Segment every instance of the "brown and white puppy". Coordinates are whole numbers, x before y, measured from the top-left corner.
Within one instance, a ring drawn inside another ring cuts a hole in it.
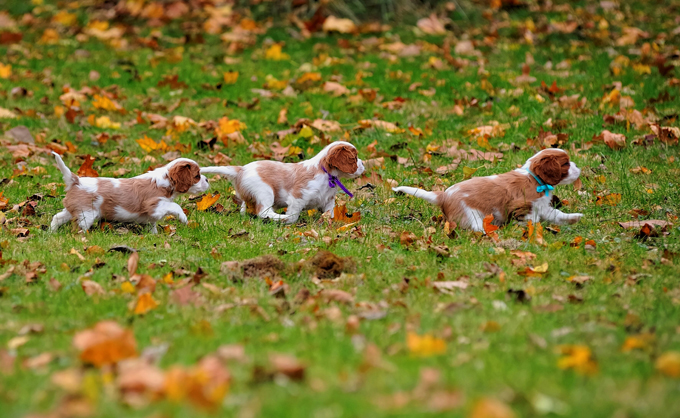
[[[506,223],[513,217],[517,218],[523,215],[524,221],[540,222],[542,219],[557,225],[577,223],[584,216],[580,213],[566,214],[551,206],[553,186],[573,183],[579,178],[581,171],[569,158],[567,153],[560,149],[547,149],[539,152],[527,160],[522,167],[504,174],[473,178],[453,185],[443,192],[431,192],[411,187],[397,187],[392,190],[416,196],[440,207],[448,221],[455,222],[462,228],[483,232],[483,219],[490,214],[494,215],[494,224],[499,225]]]
[[[242,201],[241,212],[291,223],[296,222],[302,210],[315,209],[325,212],[334,208],[336,191],[343,187],[338,178],[356,178],[364,172],[364,167],[355,147],[348,142],[338,141],[330,144],[314,157],[308,160],[297,163],[285,163],[273,161],[256,161],[243,166],[207,167],[201,168],[201,173],[221,174],[229,179],[235,188],[236,196]],[[274,210],[287,207],[286,215],[277,214]]]
[[[97,219],[113,221],[145,223],[153,223],[151,233],[157,233],[156,222],[168,215],[173,215],[186,225],[188,219],[180,206],[172,201],[180,194],[185,193],[197,194],[206,191],[209,187],[206,177],[201,175],[199,165],[192,160],[184,158],[177,159],[164,166],[136,177],[119,179],[98,177],[79,177],[68,169],[59,155],[53,152],[58,167],[62,174],[65,185],[66,195],[63,201],[65,209],[54,216],[51,225],[51,230],[55,231],[62,225],[75,218],[82,231],[87,231]]]

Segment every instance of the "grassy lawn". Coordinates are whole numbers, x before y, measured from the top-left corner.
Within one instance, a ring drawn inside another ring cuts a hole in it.
[[[160,6],[160,21],[153,10],[100,9],[75,3],[12,2],[0,16],[0,34],[21,33],[22,39],[0,43],[0,193],[0,416],[166,417],[217,415],[246,417],[515,416],[663,417],[680,415],[680,265],[678,108],[677,1],[660,6],[638,2],[567,2],[502,10],[468,4],[449,13],[445,34],[426,34],[412,22],[372,33],[346,34],[316,32],[307,38],[282,18],[246,20],[225,9],[176,11]],[[210,210],[198,211],[195,195],[177,199],[191,220],[188,227],[172,219],[163,221],[156,236],[145,226],[100,223],[84,234],[67,224],[54,234],[47,231],[52,217],[63,208],[64,186],[47,148],[61,150],[66,164],[76,172],[89,153],[100,176],[133,177],[180,155],[205,165],[240,165],[263,158],[284,158],[288,163],[311,157],[332,140],[349,140],[372,166],[365,178],[344,183],[356,196],[337,195],[338,203],[361,215],[357,223],[332,222],[318,213],[304,214],[296,225],[286,226],[240,215],[227,180],[212,180],[209,192],[221,194]],[[542,238],[516,222],[498,229],[498,239],[458,229],[448,236],[438,208],[390,190],[396,184],[441,190],[466,178],[509,172],[545,146],[560,146],[582,170],[582,187],[562,186],[555,189],[567,213],[583,212],[582,222],[568,226],[542,225]],[[73,339],[102,321],[112,321],[131,332],[84,352]],[[342,258],[342,276],[322,278],[310,260],[322,249]],[[127,269],[130,253],[108,250],[122,245],[137,249],[144,284]],[[282,261],[249,270],[233,263],[268,254]],[[36,144],[21,147],[9,129],[26,126]],[[624,229],[618,222],[664,220],[666,227]],[[318,119],[340,123],[332,132],[311,125]],[[121,352],[131,339],[137,345],[134,354]],[[458,149],[467,157],[449,169]],[[487,151],[486,158],[470,158],[470,150]],[[149,295],[158,305],[139,310]],[[115,363],[100,360],[107,349]]]

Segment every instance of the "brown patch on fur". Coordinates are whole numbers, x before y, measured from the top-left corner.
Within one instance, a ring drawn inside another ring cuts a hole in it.
[[[543,181],[547,184],[554,186],[568,176],[570,165],[570,161],[568,155],[564,152],[557,150],[548,149],[541,152],[539,157],[535,158],[531,163],[530,170],[535,174]]]
[[[272,161],[257,161],[256,170],[263,182],[270,186],[274,193],[274,208],[277,209],[287,207],[285,196],[280,193],[284,190],[297,199],[302,198],[302,190],[306,188],[308,183],[321,171],[317,168],[303,166],[302,163],[284,163]],[[259,214],[264,208],[258,201],[255,196],[246,189],[241,187],[243,171],[239,170],[238,174],[233,184],[238,195],[246,204],[246,208],[248,213],[255,215]]]
[[[344,272],[354,272],[357,266],[351,257],[343,258],[336,255],[328,251],[323,250],[319,250],[315,256],[308,262],[314,270],[317,277],[321,279],[333,279],[339,277]]]
[[[168,177],[173,188],[179,193],[186,193],[192,186],[200,181],[200,169],[197,164],[189,162],[183,162],[173,165],[168,171]]]
[[[340,145],[331,148],[325,158],[325,164],[329,170],[333,168],[348,174],[352,174],[356,172],[358,168],[358,154],[356,148],[345,145]]]

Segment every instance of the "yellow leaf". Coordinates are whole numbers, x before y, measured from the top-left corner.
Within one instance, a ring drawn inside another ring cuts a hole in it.
[[[57,118],[61,117],[65,112],[65,108],[62,106],[55,106],[54,109],[54,113]]]
[[[148,153],[155,150],[159,150],[164,153],[168,148],[167,144],[161,140],[158,144],[152,139],[145,135],[143,136],[145,137],[135,140],[143,150]]]
[[[12,66],[8,64],[6,65],[0,63],[0,78],[5,79],[9,79],[12,74]]]
[[[229,71],[223,73],[224,81],[225,84],[234,84],[236,83],[239,76],[239,72],[237,71]]]
[[[436,355],[444,354],[446,350],[446,343],[443,339],[437,338],[429,334],[427,334],[420,336],[410,331],[407,335],[407,346],[410,352],[415,355],[424,357]]]
[[[122,107],[117,103],[108,98],[108,97],[95,94],[93,100],[92,105],[96,108],[105,110],[116,111],[122,110]]]
[[[134,314],[144,314],[154,309],[160,305],[153,299],[150,293],[141,293],[138,298],[134,310]]]
[[[597,373],[598,369],[598,366],[596,362],[592,357],[591,351],[589,347],[582,345],[565,345],[558,347],[563,357],[558,360],[558,367],[563,370],[574,369],[577,373],[585,375],[591,375]]]
[[[547,262],[544,262],[544,263],[540,265],[533,268],[533,271],[537,273],[546,273],[548,270],[549,266]]]
[[[96,127],[107,129],[107,128],[118,129],[121,127],[121,123],[117,122],[112,122],[108,116],[102,116],[100,117],[95,119],[94,124]]]
[[[127,281],[121,284],[121,291],[125,292],[123,293],[129,293],[131,294],[135,293],[135,287],[131,282]]]
[[[211,207],[220,197],[220,194],[216,192],[213,195],[207,194],[198,202],[197,203],[197,210],[202,211],[204,211]]]
[[[272,60],[277,61],[290,59],[290,56],[287,54],[282,52],[282,44],[274,44],[266,50],[265,55],[266,60]]]
[[[109,22],[107,21],[92,20],[88,23],[87,27],[88,29],[92,29],[100,31],[104,31],[108,29],[109,27]]]
[[[285,89],[288,85],[288,81],[286,80],[279,80],[270,74],[268,74],[265,78],[267,88],[271,90],[281,90]]]
[[[317,82],[322,80],[321,73],[317,72],[306,72],[296,80],[296,83],[301,84],[305,83],[306,82]]]
[[[649,65],[639,64],[635,64],[634,63],[633,68],[637,73],[644,74],[651,74],[651,68]]]
[[[479,169],[477,168],[473,168],[465,166],[463,169],[464,179],[468,179]]]
[[[72,26],[77,22],[77,17],[75,14],[66,12],[64,9],[56,14],[52,18],[52,22],[60,24],[64,26]]]
[[[314,134],[312,129],[308,126],[305,126],[300,130],[299,135],[300,137],[305,138],[311,138]]]
[[[221,117],[218,122],[218,126],[215,133],[220,137],[224,137],[235,132],[239,132],[247,128],[245,124],[235,119],[230,120],[230,119],[226,117]]]
[[[670,351],[665,353],[658,357],[655,364],[655,368],[663,374],[667,376],[676,378],[680,378],[680,352]]]

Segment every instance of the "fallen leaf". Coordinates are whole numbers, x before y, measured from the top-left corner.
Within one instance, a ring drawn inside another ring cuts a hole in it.
[[[323,32],[336,32],[345,34],[350,33],[356,32],[357,28],[353,21],[349,19],[345,18],[338,18],[330,14],[323,23],[322,28]]]
[[[380,120],[368,119],[358,121],[358,123],[364,128],[369,128],[371,127],[382,130],[392,133],[402,133],[406,131],[393,123]]]
[[[447,33],[444,23],[433,13],[428,17],[419,19],[416,24],[418,28],[427,34],[432,35],[443,35]]]
[[[667,376],[675,378],[680,378],[680,352],[674,351],[669,351],[664,353],[658,357],[655,363],[655,367],[658,371]]]
[[[540,277],[548,271],[549,266],[547,262],[545,262],[539,266],[531,267],[527,267],[523,270],[518,272],[519,275],[529,277]]]
[[[223,77],[225,85],[226,84],[235,84],[237,81],[239,76],[239,72],[237,71],[229,71],[223,73]]]
[[[73,345],[80,353],[80,359],[84,362],[99,367],[116,363],[124,359],[137,356],[137,345],[132,331],[125,329],[113,321],[100,321],[92,328],[82,331],[76,333],[73,339]]]
[[[361,220],[361,212],[355,212],[350,215],[347,214],[347,210],[346,205],[337,206],[337,204],[333,209],[333,218],[332,218],[334,222],[341,222],[347,224],[351,223],[355,223]]]
[[[499,229],[499,226],[493,225],[494,215],[489,213],[483,220],[483,228],[486,235],[490,237],[493,241],[497,242],[499,241],[499,237],[496,231]]]
[[[289,60],[290,56],[287,54],[282,52],[282,45],[278,43],[275,43],[268,48],[265,52],[265,59],[270,60],[278,61],[285,60]]]
[[[464,179],[466,180],[471,178],[474,173],[479,169],[477,168],[473,168],[465,166],[463,168]]]
[[[631,228],[640,228],[647,224],[654,226],[658,226],[663,227],[667,226],[672,225],[670,222],[662,220],[646,220],[642,221],[636,221],[620,222],[618,223],[621,227],[626,229]]]
[[[141,315],[146,313],[158,307],[160,305],[153,298],[151,294],[146,292],[139,295],[135,304],[134,310],[134,314]]]
[[[607,130],[603,130],[600,135],[593,137],[593,140],[602,141],[613,150],[620,150],[626,146],[626,139],[625,135],[613,133]]]
[[[100,177],[96,170],[94,170],[92,166],[95,160],[95,158],[89,155],[86,155],[83,163],[76,174],[81,177]]]
[[[211,206],[219,200],[220,196],[221,195],[217,192],[213,193],[215,194],[209,195],[211,194],[207,194],[198,202],[197,203],[197,210],[202,211],[204,211],[211,207]]]
[[[482,398],[475,403],[468,417],[469,418],[514,418],[517,416],[510,407],[502,401],[491,398]]]
[[[412,332],[407,333],[406,343],[410,353],[417,356],[427,357],[435,355],[440,355],[446,353],[446,343],[443,339],[437,338],[429,334],[422,335],[422,336]]]
[[[329,93],[336,97],[350,93],[349,89],[341,84],[336,82],[328,81],[323,84],[323,88],[324,92]]]
[[[563,370],[572,369],[578,373],[584,375],[592,375],[598,372],[598,366],[596,361],[592,358],[592,354],[590,348],[584,345],[564,345],[557,348],[563,357],[558,360],[558,367]]]
[[[306,366],[293,356],[282,354],[273,353],[269,355],[269,361],[274,373],[284,375],[293,380],[304,380]]]
[[[105,291],[99,283],[89,280],[81,280],[81,286],[84,291],[88,296],[99,295],[104,295]]]
[[[320,119],[315,119],[311,124],[312,127],[319,130],[323,132],[338,132],[342,131],[340,123],[336,121],[332,121]]]

